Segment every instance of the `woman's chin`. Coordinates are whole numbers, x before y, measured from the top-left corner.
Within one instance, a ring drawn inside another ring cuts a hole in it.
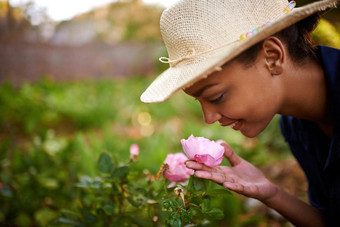
[[[245,136],[249,138],[253,138],[257,136],[263,131],[265,130],[268,125],[270,121],[260,121],[262,122],[252,123],[247,123],[245,122],[240,129],[240,132]]]
[[[245,136],[249,138],[253,138],[259,135],[263,130],[255,130],[253,127],[251,130],[247,130],[245,127],[244,129],[240,129],[240,132]]]

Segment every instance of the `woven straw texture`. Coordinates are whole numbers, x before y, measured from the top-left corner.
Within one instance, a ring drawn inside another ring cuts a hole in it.
[[[254,44],[308,16],[316,12],[323,11],[336,6],[339,2],[338,0],[327,0],[316,2],[300,8],[296,8],[290,13],[284,13],[289,1],[284,0],[237,0],[182,0],[177,3],[163,12],[160,22],[160,27],[163,39],[168,51],[169,58],[165,58],[169,64],[169,69],[165,71],[153,82],[141,96],[141,101],[147,103],[162,102],[166,100],[174,93],[179,90],[190,86],[199,80],[206,77],[215,71],[221,69],[221,66]],[[268,22],[269,20],[273,22],[257,33],[244,40],[240,40],[240,35],[244,34]]]

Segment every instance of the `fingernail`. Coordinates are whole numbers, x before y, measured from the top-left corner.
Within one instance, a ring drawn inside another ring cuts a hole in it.
[[[192,162],[188,161],[184,163],[186,164],[185,165],[188,167],[192,167]]]

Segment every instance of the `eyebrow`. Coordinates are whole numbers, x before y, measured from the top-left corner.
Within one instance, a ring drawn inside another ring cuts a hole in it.
[[[197,91],[193,94],[194,97],[198,97],[201,96],[202,93],[207,89],[213,86],[217,85],[217,83],[212,83],[214,84],[209,84],[203,87]]]

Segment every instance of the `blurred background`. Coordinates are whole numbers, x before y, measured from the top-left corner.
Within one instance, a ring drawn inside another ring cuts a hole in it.
[[[169,66],[158,62],[158,57],[167,55],[159,30],[159,19],[163,9],[177,1],[165,0],[107,0],[69,1],[37,0],[0,0],[0,226],[47,226],[64,209],[76,210],[79,197],[74,186],[82,176],[94,177],[99,175],[96,162],[101,152],[106,151],[117,161],[129,159],[129,145],[136,143],[140,148],[140,157],[135,167],[139,171],[148,171],[152,174],[156,174],[167,154],[181,151],[180,139],[186,138],[192,134],[216,140],[223,139],[230,143],[239,155],[263,169],[269,178],[286,188],[291,193],[305,200],[307,186],[303,174],[293,158],[281,136],[277,116],[260,136],[250,139],[228,128],[204,124],[199,104],[192,99],[180,93],[165,103],[147,105],[139,101],[140,95],[152,80]],[[255,201],[233,194],[228,200],[224,222],[231,226],[290,226],[283,218]],[[338,9],[326,14],[313,34],[315,41],[319,44],[340,48],[340,13]],[[296,1],[299,6],[313,1]]]

